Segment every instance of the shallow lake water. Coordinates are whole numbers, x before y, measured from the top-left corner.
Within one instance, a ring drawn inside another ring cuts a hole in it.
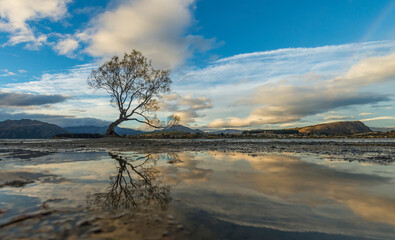
[[[22,186],[3,186],[0,190],[0,226],[8,226],[0,228],[0,239],[19,227],[11,228],[7,224],[15,218],[45,209],[92,209],[96,212],[104,211],[137,212],[141,209],[152,209],[164,212],[166,216],[180,224],[179,229],[187,233],[189,239],[395,239],[395,165],[378,165],[354,162],[331,161],[312,154],[273,154],[257,153],[253,154],[230,152],[194,152],[151,154],[139,154],[131,152],[102,152],[80,153],[56,153],[23,160],[14,159],[0,161],[0,184],[13,179],[33,181]],[[47,219],[46,225],[57,225],[56,219]],[[91,214],[87,211],[83,214]]]

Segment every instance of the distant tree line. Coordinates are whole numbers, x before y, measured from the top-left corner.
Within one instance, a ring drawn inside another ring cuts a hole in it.
[[[279,130],[255,130],[243,131],[242,134],[297,134],[300,132],[297,130],[287,129],[283,130],[281,129]]]
[[[103,136],[102,134],[94,133],[95,134],[89,133],[69,133],[65,134],[58,134],[53,137],[54,138],[58,139],[65,138],[102,138]]]

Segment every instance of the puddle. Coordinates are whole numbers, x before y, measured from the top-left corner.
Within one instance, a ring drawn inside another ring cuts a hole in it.
[[[0,214],[0,239],[9,239],[27,237],[31,239],[52,238],[74,239],[97,237],[115,239],[170,239],[395,239],[395,165],[380,165],[343,162],[339,161],[333,162],[317,157],[291,153],[285,154],[202,152],[192,152],[157,154],[138,154],[131,152],[117,152],[73,153],[69,152],[38,156],[28,161],[19,161],[0,162]],[[22,185],[5,184],[16,180],[25,181]]]

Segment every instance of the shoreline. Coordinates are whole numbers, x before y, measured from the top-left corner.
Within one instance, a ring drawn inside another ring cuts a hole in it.
[[[316,139],[312,140],[300,139],[217,139],[143,139],[113,138],[101,138],[95,139],[30,140],[23,139],[19,140],[0,140],[0,148],[3,152],[10,151],[18,152],[27,151],[32,151],[23,155],[26,158],[37,156],[41,153],[72,152],[118,151],[123,152],[128,151],[142,153],[165,153],[191,151],[195,152],[208,151],[253,153],[280,153],[317,154],[326,158],[336,160],[367,162],[379,164],[392,164],[395,160],[395,139],[343,139],[339,140],[329,139]],[[13,154],[17,157],[18,154]]]

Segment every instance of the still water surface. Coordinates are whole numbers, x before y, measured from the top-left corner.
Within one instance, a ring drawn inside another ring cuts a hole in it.
[[[156,206],[172,213],[196,239],[212,238],[221,239],[395,239],[395,165],[377,165],[326,160],[313,155],[293,154],[257,154],[212,152],[192,152],[157,154],[137,154],[132,152],[114,153],[59,153],[43,156],[26,161],[0,161],[0,174],[6,174],[34,180],[34,182],[18,188],[12,187],[0,187],[0,209],[6,210],[0,216],[0,226],[19,215],[39,210],[47,202],[51,208],[75,207],[79,206],[105,210],[114,209],[133,211],[143,206]]]

